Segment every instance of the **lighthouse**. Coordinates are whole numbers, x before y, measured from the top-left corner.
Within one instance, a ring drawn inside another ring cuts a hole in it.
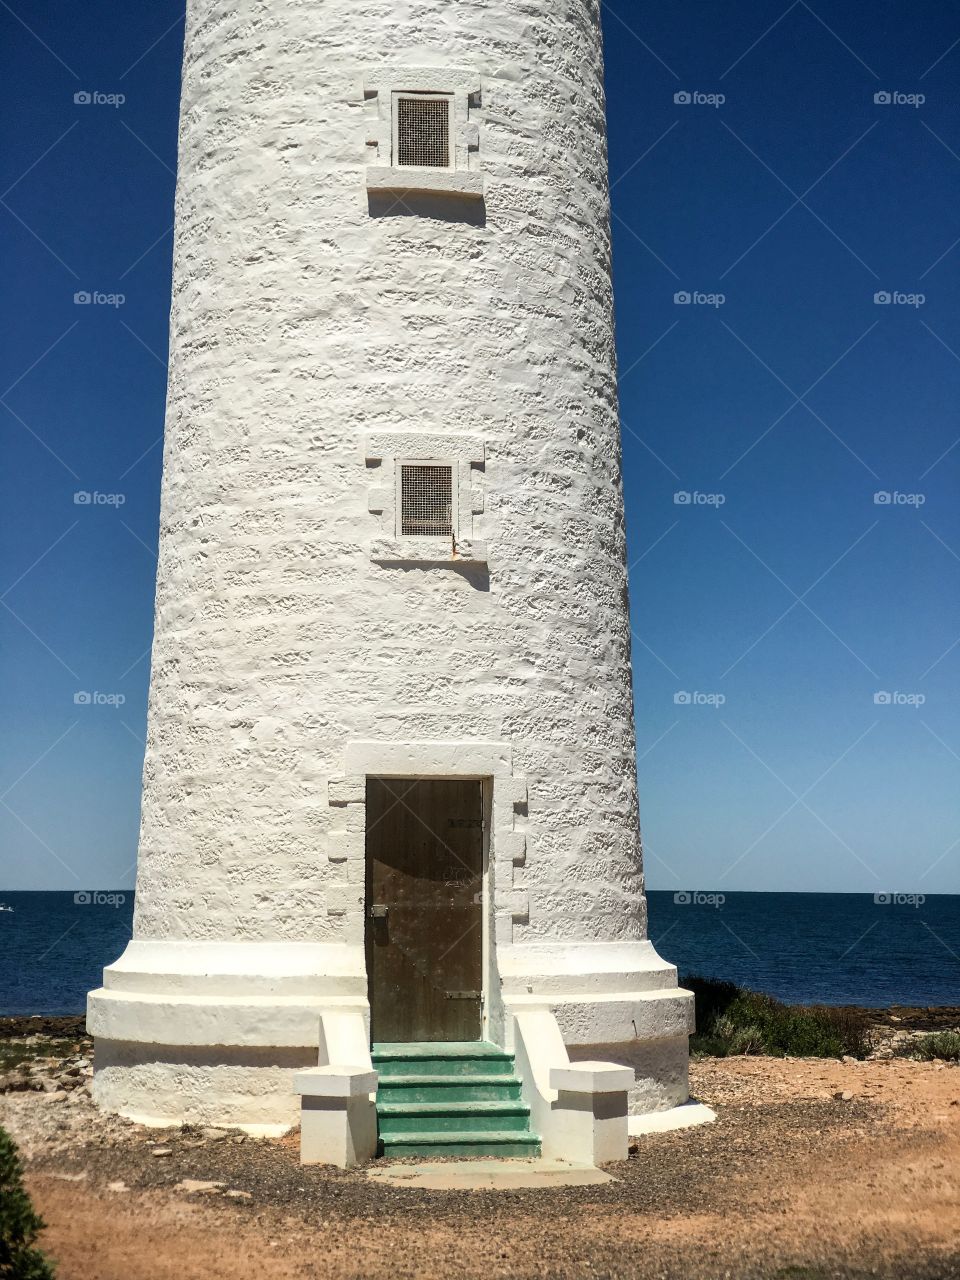
[[[88,1025],[96,1041],[95,1099],[102,1107],[154,1125],[196,1121],[276,1134],[297,1122],[310,1071],[325,1073],[330,1098],[356,1096],[375,1113],[385,1150],[446,1149],[430,1120],[440,1075],[465,1075],[509,1085],[492,1131],[451,1122],[452,1152],[564,1150],[553,1116],[581,1094],[598,1130],[622,1093],[631,1118],[684,1105],[693,999],[648,939],[640,846],[614,336],[606,130],[599,6],[594,0],[391,0],[188,2],[184,55],[157,592],[133,939],[89,998]],[[422,1080],[429,1113],[402,1112],[404,1074]]]

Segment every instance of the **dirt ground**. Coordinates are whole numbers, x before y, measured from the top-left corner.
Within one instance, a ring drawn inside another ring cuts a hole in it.
[[[630,1161],[607,1167],[617,1180],[604,1186],[507,1192],[432,1192],[370,1183],[363,1172],[299,1167],[295,1135],[276,1143],[196,1130],[151,1130],[97,1114],[84,1092],[69,1101],[44,1093],[9,1093],[0,1098],[0,1122],[21,1143],[31,1193],[48,1224],[41,1243],[57,1259],[59,1280],[309,1280],[506,1277],[541,1278],[621,1277],[642,1280],[871,1277],[924,1280],[960,1277],[960,1067],[898,1058],[885,1061],[784,1060],[756,1057],[703,1060],[692,1065],[692,1091],[718,1112],[716,1124],[642,1139]]]

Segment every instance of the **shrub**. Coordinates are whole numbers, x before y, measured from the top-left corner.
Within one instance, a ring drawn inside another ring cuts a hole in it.
[[[867,1050],[866,1019],[859,1011],[821,1006],[789,1006],[769,996],[739,987],[735,984],[691,975],[681,978],[681,984],[694,992],[698,1033],[690,1039],[692,1051],[717,1056],[736,1054],[759,1054],[824,1057],[863,1056]]]
[[[0,1128],[0,1280],[53,1280],[53,1269],[44,1254],[32,1246],[45,1224],[33,1209],[22,1182],[22,1169],[16,1147],[6,1132]]]
[[[931,1060],[935,1059],[960,1061],[960,1033],[953,1031],[941,1031],[918,1037],[913,1047],[916,1056],[923,1060]]]

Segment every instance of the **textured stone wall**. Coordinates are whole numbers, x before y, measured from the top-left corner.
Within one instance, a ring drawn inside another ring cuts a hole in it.
[[[515,925],[513,939],[621,940],[643,936],[613,330],[604,106],[598,8],[594,0],[235,0],[189,0],[184,74],[158,595],[139,864],[137,937],[358,942],[354,918],[327,915],[328,777],[341,773],[344,743],[358,739],[483,740],[508,743],[528,786],[527,861],[515,874],[531,895],[529,923]],[[470,164],[484,173],[486,200],[367,198],[365,69],[391,63],[475,68],[483,83],[478,152]],[[456,432],[483,437],[487,460],[473,481],[484,493],[472,530],[489,548],[489,568],[379,564],[368,555],[384,519],[367,507],[374,476],[361,447],[365,431]]]

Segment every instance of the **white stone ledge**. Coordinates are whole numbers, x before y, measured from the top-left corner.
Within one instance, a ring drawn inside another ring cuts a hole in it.
[[[504,1008],[509,1013],[519,1013],[526,1010],[549,1009],[556,1018],[567,1045],[594,1045],[624,1043],[632,1041],[666,1041],[685,1040],[694,1029],[694,1005],[692,993],[674,987],[670,990],[639,992],[620,991],[611,993],[553,992],[539,990],[526,994],[503,994]]]
[[[612,1063],[597,1061],[579,1061],[560,1067],[553,1067],[549,1073],[550,1088],[560,1091],[589,1094],[619,1092],[626,1093],[634,1085],[634,1073],[631,1068]]]
[[[377,1090],[378,1072],[362,1065],[329,1065],[305,1069],[294,1074],[293,1081],[294,1092],[304,1096],[345,1098],[367,1096]]]
[[[648,939],[626,942],[574,941],[564,942],[527,942],[498,947],[498,965],[505,993],[525,993],[531,984],[538,991],[562,990],[584,993],[667,989],[675,992],[677,988],[676,967],[662,959]]]
[[[365,991],[366,969],[363,945],[352,946],[342,943],[256,942],[224,942],[173,939],[167,940],[132,940],[117,961],[104,970],[104,986],[129,990],[150,990],[161,994],[179,990],[200,994],[294,994],[303,989],[311,995],[347,995],[359,982]]]
[[[485,439],[479,435],[454,432],[431,432],[400,430],[383,430],[363,433],[362,446],[364,459],[372,461],[388,458],[410,457],[415,458],[448,458],[483,464],[485,459],[486,445]]]
[[[466,197],[471,199],[482,198],[484,194],[484,174],[477,171],[403,168],[369,165],[366,171],[367,191],[426,192]]]
[[[638,1115],[631,1114],[628,1118],[628,1132],[630,1136],[641,1136],[674,1131],[716,1121],[716,1113],[709,1107],[692,1099],[684,1103],[664,1110]]]
[[[305,1047],[318,1045],[321,1013],[334,1007],[360,1011],[367,1005],[365,998],[281,996],[248,997],[169,995],[100,989],[88,995],[87,1029],[94,1037],[117,1041],[178,1046],[236,1046]]]
[[[411,538],[379,538],[371,541],[369,553],[372,560],[384,563],[407,562],[451,565],[488,562],[487,543],[470,540],[457,540],[455,548],[451,538]]]
[[[344,750],[344,766],[358,773],[388,776],[421,776],[476,777],[493,776],[497,778],[496,790],[501,784],[500,780],[512,771],[512,748],[506,743],[462,739],[449,741],[357,741],[347,743]]]

